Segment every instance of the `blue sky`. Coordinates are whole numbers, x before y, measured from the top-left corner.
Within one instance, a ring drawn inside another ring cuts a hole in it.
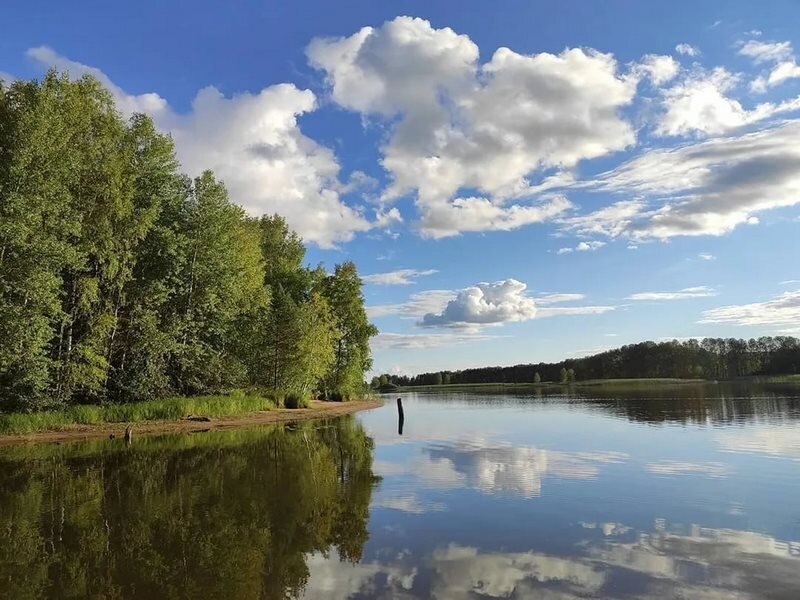
[[[365,277],[365,296],[380,334],[373,342],[376,371],[406,372],[559,359],[645,339],[800,333],[800,270],[797,266],[800,218],[800,2],[611,3],[563,2],[302,2],[186,3],[32,2],[3,7],[6,26],[0,44],[0,71],[6,79],[38,77],[51,65],[78,75],[90,71],[112,88],[123,114],[142,110],[173,135],[183,168],[192,175],[210,166],[226,181],[233,199],[254,214],[280,212],[308,240],[310,263],[354,260]]]

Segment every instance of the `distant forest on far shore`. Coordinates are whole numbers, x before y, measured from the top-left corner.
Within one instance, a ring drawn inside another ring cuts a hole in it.
[[[605,379],[653,378],[708,379],[725,379],[757,375],[787,375],[800,373],[800,340],[794,337],[778,336],[753,339],[713,338],[656,342],[648,341],[624,346],[582,358],[567,359],[560,362],[474,368],[456,371],[441,371],[424,373],[413,376],[384,374],[372,379],[373,388],[388,385],[407,386],[454,384],[502,383],[507,384],[550,382],[566,383],[574,381]]]

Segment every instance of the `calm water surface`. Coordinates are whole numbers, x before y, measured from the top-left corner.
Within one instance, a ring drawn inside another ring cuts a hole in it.
[[[711,600],[727,598],[800,598],[800,391],[790,386],[645,387],[628,393],[583,389],[570,393],[404,393],[405,421],[401,436],[393,396],[384,408],[341,419],[288,426],[134,439],[129,449],[119,441],[0,448],[0,597],[5,598],[508,598],[673,598]]]

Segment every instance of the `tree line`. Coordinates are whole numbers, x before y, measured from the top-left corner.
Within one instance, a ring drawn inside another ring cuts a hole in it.
[[[725,379],[754,375],[800,374],[800,340],[794,337],[778,336],[753,339],[711,338],[696,340],[655,342],[649,341],[624,346],[586,357],[569,359],[554,363],[521,364],[512,366],[475,368],[456,371],[429,372],[411,376],[385,374],[372,379],[372,385],[376,388],[389,385],[404,386],[488,383],[529,383],[552,382],[567,383],[580,380],[636,378]]]
[[[251,386],[304,396],[314,392],[339,400],[361,392],[364,374],[371,366],[369,339],[377,331],[367,320],[359,275],[352,261],[337,265],[334,272],[304,266],[304,243],[279,215],[252,218],[230,201],[225,186],[209,170],[193,180],[180,172],[171,137],[158,132],[150,118],[140,113],[123,120],[109,92],[91,76],[76,80],[51,70],[44,79],[0,84],[0,411],[29,410],[75,403],[123,402],[156,398],[171,394],[204,394]]]

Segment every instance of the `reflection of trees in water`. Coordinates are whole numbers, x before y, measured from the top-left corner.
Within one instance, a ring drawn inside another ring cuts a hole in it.
[[[377,479],[372,472],[372,441],[354,419],[344,418],[324,423],[306,423],[297,426],[139,439],[129,451],[119,444],[98,443],[4,448],[0,454],[0,598],[72,597],[211,598],[281,598],[293,596],[305,586],[308,576],[306,554],[334,549],[343,560],[358,561],[367,538],[368,505]]]
[[[716,424],[768,420],[773,421],[800,420],[800,388],[795,384],[746,383],[727,382],[723,383],[638,384],[583,386],[549,389],[460,392],[439,392],[419,394],[425,401],[463,406],[500,406],[512,404],[523,406],[534,404],[548,406],[573,407],[579,410],[596,410],[639,422],[656,423],[671,422],[675,423]]]
[[[776,421],[800,419],[800,393],[796,386],[727,384],[685,385],[678,386],[654,387],[637,391],[592,390],[580,393],[586,396],[581,399],[607,412],[626,417],[632,421],[654,423],[671,422],[675,423],[716,424],[759,421],[764,420]]]

